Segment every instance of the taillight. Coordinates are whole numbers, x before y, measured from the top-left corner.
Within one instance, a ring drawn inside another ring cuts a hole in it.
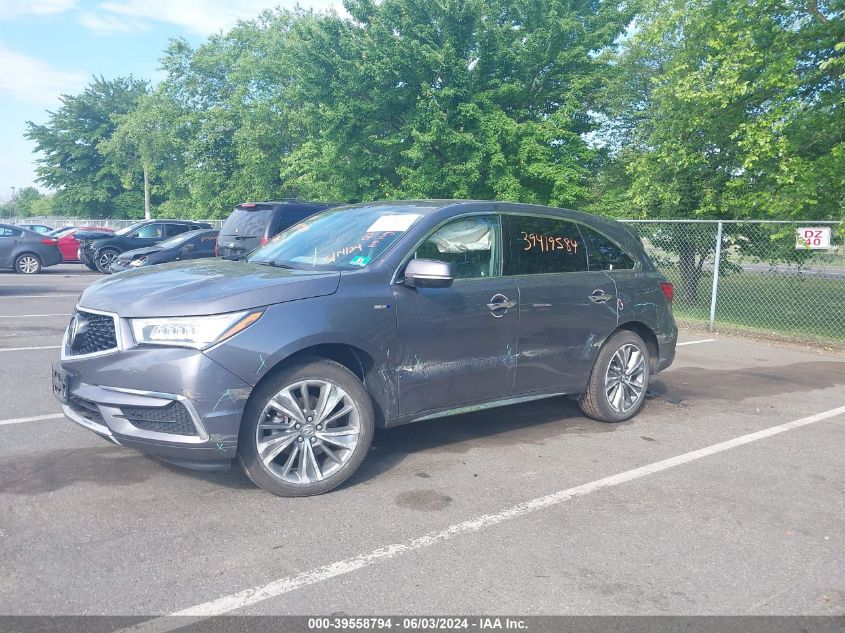
[[[46,239],[41,239],[41,243],[49,245],[57,245],[58,241],[56,239],[50,238],[44,238]]]
[[[672,283],[668,282],[661,282],[660,286],[663,293],[667,299],[671,303],[674,298],[674,287]]]
[[[260,239],[260,244],[261,246],[265,245],[270,241],[268,237],[264,236],[263,235]]]

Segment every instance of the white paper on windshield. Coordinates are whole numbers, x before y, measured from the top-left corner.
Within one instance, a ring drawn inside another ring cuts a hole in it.
[[[404,232],[421,216],[417,214],[393,214],[391,215],[385,215],[380,217],[367,229],[367,233],[380,232]]]

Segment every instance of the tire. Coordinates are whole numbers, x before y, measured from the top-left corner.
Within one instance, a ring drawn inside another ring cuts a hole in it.
[[[579,398],[578,402],[582,410],[588,417],[607,423],[616,423],[625,421],[635,416],[643,406],[650,378],[650,360],[648,348],[642,338],[632,331],[618,330],[607,339],[601,348],[594,363],[586,390]]]
[[[14,268],[17,273],[24,274],[37,274],[41,272],[42,268],[42,263],[40,258],[34,253],[23,253],[16,258],[14,264]]]
[[[272,376],[253,393],[246,405],[239,434],[238,457],[245,472],[256,485],[273,494],[284,497],[297,497],[321,494],[338,486],[357,470],[369,450],[375,426],[372,401],[360,380],[350,371],[334,361],[314,358],[281,371]]]
[[[97,270],[104,274],[111,274],[111,271],[109,267],[114,260],[120,255],[119,251],[110,248],[106,248],[96,253],[94,262]]]

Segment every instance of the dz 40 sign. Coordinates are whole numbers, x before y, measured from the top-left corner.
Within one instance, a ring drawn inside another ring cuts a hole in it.
[[[831,241],[831,227],[802,227],[796,229],[796,249],[829,249]]]

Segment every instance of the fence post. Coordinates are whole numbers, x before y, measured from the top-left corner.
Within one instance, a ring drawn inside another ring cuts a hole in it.
[[[717,230],[714,269],[712,288],[710,309],[709,330],[712,333],[715,329],[715,320],[718,286],[720,267],[723,227],[723,223],[719,220]]]

